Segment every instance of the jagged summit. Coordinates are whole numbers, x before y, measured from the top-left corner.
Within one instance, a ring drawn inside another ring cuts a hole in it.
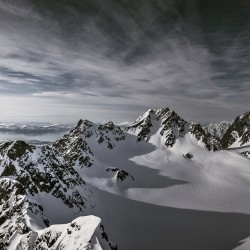
[[[101,147],[106,149],[111,150],[115,147],[117,142],[120,141],[125,140],[125,135],[121,128],[117,126],[112,122],[108,122],[104,124],[96,124],[91,122],[87,120],[80,120],[75,128],[73,129],[61,139],[57,141],[54,145],[61,153],[64,157],[68,165],[72,166],[89,167],[93,166],[94,153],[90,146],[94,146],[98,148]]]
[[[71,130],[69,134],[65,136],[55,144],[59,150],[69,148],[65,151],[69,152],[72,147],[75,149],[73,145],[82,145],[81,148],[85,148],[81,158],[82,159],[74,159],[82,163],[82,166],[91,166],[93,153],[88,148],[89,143],[86,142],[96,143],[101,146],[106,145],[110,150],[116,145],[111,141],[125,140],[126,133],[136,136],[138,142],[145,141],[154,140],[156,134],[160,137],[159,141],[164,145],[168,147],[173,147],[177,140],[185,138],[186,135],[193,135],[196,140],[202,142],[207,150],[216,150],[230,146],[237,140],[232,138],[237,138],[236,132],[238,133],[232,126],[239,120],[241,126],[248,130],[247,120],[250,112],[248,112],[243,115],[239,116],[233,124],[225,121],[218,123],[212,123],[205,127],[203,127],[198,123],[188,122],[180,116],[174,111],[166,107],[167,108],[154,109],[150,109],[147,111],[132,123],[126,126],[124,124],[122,127],[115,125],[112,121],[102,124],[97,124],[85,119],[80,120],[75,128]],[[239,137],[243,136],[242,141],[242,145],[248,141],[248,131],[243,135],[242,131],[239,131]],[[111,139],[115,136],[115,140]]]
[[[242,146],[250,144],[250,110],[242,115],[236,117],[236,118],[232,124],[227,130],[222,138],[221,143],[222,143],[222,147],[225,148],[232,146],[233,147]]]
[[[128,131],[136,135],[138,139],[138,141],[147,140],[157,132],[165,138],[165,146],[173,146],[177,138],[183,137],[188,130],[188,123],[184,120],[177,114],[173,111],[168,108],[162,109],[152,109],[148,110],[145,114],[137,119],[134,124],[127,127],[127,131]]]
[[[220,139],[220,141],[228,129],[232,124],[232,122],[224,121],[217,123],[215,122],[211,123],[204,127],[204,129],[206,133],[210,133],[211,135]]]
[[[160,135],[163,139],[164,145],[168,147],[172,147],[175,143],[177,139],[181,139],[185,137],[185,135],[190,134],[194,135],[197,140],[202,141],[207,149],[211,150],[215,150],[220,148],[220,144],[217,139],[210,134],[205,132],[201,125],[197,123],[190,123],[186,121],[182,118],[174,111],[172,111],[168,108],[164,108],[162,109],[152,109],[148,110],[145,114],[140,117],[132,124],[128,126],[126,130],[130,133],[135,134],[139,141],[148,140],[156,134]]]
[[[93,247],[98,249],[111,250],[117,249],[117,245],[110,241],[98,218],[92,218],[93,226],[88,237],[81,241],[81,235],[87,227],[83,220],[76,217],[94,214],[102,219],[102,214],[112,208],[113,202],[108,203],[100,193],[96,196],[97,189],[117,195],[152,203],[159,196],[166,198],[156,201],[161,205],[183,207],[193,209],[200,208],[201,203],[205,208],[220,209],[222,196],[213,192],[217,187],[219,191],[224,188],[219,184],[224,177],[224,171],[235,166],[229,166],[219,157],[229,157],[231,161],[234,156],[222,151],[215,154],[208,151],[214,151],[223,147],[227,147],[237,144],[248,145],[250,136],[250,112],[237,117],[231,125],[227,123],[213,124],[205,128],[198,123],[188,122],[176,113],[168,108],[161,109],[150,109],[141,116],[132,124],[119,126],[110,121],[101,125],[84,119],[80,120],[70,132],[51,145],[31,145],[23,141],[9,141],[0,143],[0,249],[6,250],[13,249],[25,250],[30,249],[47,249],[51,246],[69,250],[68,242],[77,241],[75,246],[86,246],[86,249]],[[225,181],[226,190],[230,189],[234,193],[234,177],[237,182],[242,176],[233,171],[233,181],[226,176]],[[243,166],[249,163],[249,149],[243,149],[238,156]],[[144,197],[144,193],[139,191],[145,188],[150,189],[149,199]],[[250,194],[246,192],[244,197],[240,195],[236,197],[243,203]],[[206,192],[201,194],[205,189],[203,185],[212,190],[206,197]],[[187,183],[193,183],[179,192],[177,186],[183,187]],[[210,206],[209,200],[216,195],[216,202]],[[108,204],[109,209],[101,210],[102,203]],[[235,190],[242,193],[246,188],[243,181],[242,188]],[[199,195],[192,201],[195,191],[199,189]],[[246,203],[239,211],[244,211],[249,208]],[[154,192],[160,192],[160,195],[153,195]],[[175,187],[168,189],[169,184]],[[165,178],[169,176],[174,179]],[[62,224],[56,226],[52,224]]]

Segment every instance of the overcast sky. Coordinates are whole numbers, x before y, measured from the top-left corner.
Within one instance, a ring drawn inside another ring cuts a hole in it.
[[[81,118],[85,118],[95,121],[131,121],[150,108],[169,107],[181,115],[184,119],[203,122],[230,120],[250,109],[250,2],[245,0],[70,0],[0,0],[0,121],[28,121],[75,122]]]

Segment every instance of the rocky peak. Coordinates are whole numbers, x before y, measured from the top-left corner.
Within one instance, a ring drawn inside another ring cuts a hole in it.
[[[176,113],[173,111],[169,111],[163,116],[161,125],[162,125],[160,134],[166,138],[165,145],[168,146],[172,147],[178,138],[183,138],[186,133],[187,133],[188,127],[188,123],[183,119]]]
[[[178,114],[168,108],[162,109],[152,109],[148,110],[145,114],[137,119],[132,125],[128,126],[126,130],[130,132],[135,133],[139,141],[145,140],[149,140],[152,135],[151,131],[153,127],[157,126],[160,132],[160,135],[166,137],[165,144],[167,146],[173,146],[175,142],[178,137],[183,137],[186,130],[187,122],[182,119]]]
[[[221,148],[221,144],[219,138],[214,136],[209,133],[205,131],[199,123],[190,123],[189,125],[189,129],[190,133],[194,135],[199,142],[201,140],[204,144],[206,148],[207,149],[211,151],[215,151]]]
[[[73,129],[61,139],[57,141],[54,145],[60,152],[63,156],[69,166],[76,166],[77,168],[90,167],[93,165],[94,159],[94,153],[91,149],[91,145],[96,145],[98,149],[98,147],[103,147],[107,149],[112,150],[116,145],[116,141],[120,141],[125,140],[125,135],[121,128],[117,126],[112,122],[108,122],[104,124],[96,124],[91,122],[87,120],[80,120],[75,128]]]
[[[244,146],[242,145],[250,144],[250,110],[242,115],[237,117],[236,118],[232,124],[227,130],[223,137],[222,138],[221,143],[223,148],[226,148],[230,146],[236,142],[238,142],[239,146]]]
[[[0,145],[0,153],[7,153],[7,155],[10,159],[14,161],[21,157],[27,152],[33,152],[33,148],[32,146],[27,144],[26,142],[22,141],[15,141],[11,142],[6,142]]]
[[[175,143],[178,138],[183,138],[188,132],[194,135],[198,141],[202,140],[208,150],[216,150],[221,147],[218,139],[210,134],[205,132],[201,125],[197,123],[189,123],[182,118],[174,111],[171,111],[168,107],[163,109],[152,109],[148,110],[145,114],[137,119],[132,125],[128,126],[126,130],[130,133],[135,134],[139,141],[145,140],[149,140],[154,134],[151,132],[158,133],[154,130],[157,130],[164,139],[166,147],[172,147]],[[153,128],[157,126],[157,129]]]
[[[205,127],[204,128],[205,131],[208,135],[208,133],[215,137],[219,138],[221,140],[224,135],[229,127],[230,127],[232,123],[231,122],[223,121],[222,122],[216,123],[211,123]]]

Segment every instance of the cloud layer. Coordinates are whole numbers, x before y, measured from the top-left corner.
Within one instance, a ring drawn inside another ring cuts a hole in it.
[[[196,0],[188,1],[140,0],[136,1],[128,0],[51,1],[47,0],[28,1],[0,0],[0,119],[15,120],[50,120],[71,122],[83,117],[98,121],[105,119],[112,119],[116,121],[132,120],[146,109],[153,107],[163,107],[168,106],[175,110],[188,120],[206,122],[214,120],[231,119],[236,115],[249,110],[250,104],[249,64],[250,52],[248,31],[250,27],[250,4],[243,0],[235,1]]]

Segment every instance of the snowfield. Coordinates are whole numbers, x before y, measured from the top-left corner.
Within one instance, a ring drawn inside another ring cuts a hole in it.
[[[84,177],[90,186],[95,187],[95,197],[99,205],[95,209],[105,224],[109,226],[108,231],[115,239],[120,249],[155,249],[156,246],[163,250],[167,246],[170,250],[188,249],[192,250],[231,249],[239,245],[239,241],[250,234],[250,202],[249,198],[250,192],[250,163],[248,159],[233,151],[227,151],[209,152],[193,139],[193,135],[186,135],[185,139],[177,141],[173,148],[167,149],[160,145],[154,145],[159,139],[153,138],[147,143],[143,142],[139,150],[131,141],[129,152],[124,150],[125,144],[115,148],[112,152],[106,152],[104,157],[102,152],[96,152],[96,157],[101,161],[103,166],[117,167],[129,172],[135,180],[116,184],[114,178],[110,180],[107,176],[91,177],[91,169],[86,169]],[[189,151],[194,156],[190,161],[182,156]]]
[[[164,249],[177,250],[249,250],[250,224],[250,152],[250,146],[246,143],[238,147],[233,147],[240,139],[234,140],[229,128],[226,139],[221,135],[224,144],[231,143],[228,149],[211,150],[220,145],[219,139],[206,134],[200,126],[187,123],[175,113],[166,108],[165,110],[151,110],[147,112],[135,122],[121,128],[110,122],[105,124],[97,124],[81,119],[76,127],[55,144],[47,146],[30,146],[21,142],[0,145],[0,173],[7,175],[2,183],[7,186],[8,180],[16,185],[15,194],[8,188],[8,195],[2,195],[0,206],[2,213],[9,215],[10,208],[5,204],[12,204],[16,212],[13,218],[18,222],[21,217],[23,228],[17,232],[0,222],[0,238],[8,245],[6,249],[16,250],[39,249],[65,249],[144,250]],[[23,206],[21,214],[15,201],[20,200],[18,189],[21,189]],[[247,143],[247,132],[245,128],[243,137]],[[7,230],[11,237],[1,237]],[[28,183],[24,174],[33,181]],[[48,221],[50,226],[45,225]],[[234,122],[232,126],[237,127]],[[18,153],[18,157],[13,153]]]

